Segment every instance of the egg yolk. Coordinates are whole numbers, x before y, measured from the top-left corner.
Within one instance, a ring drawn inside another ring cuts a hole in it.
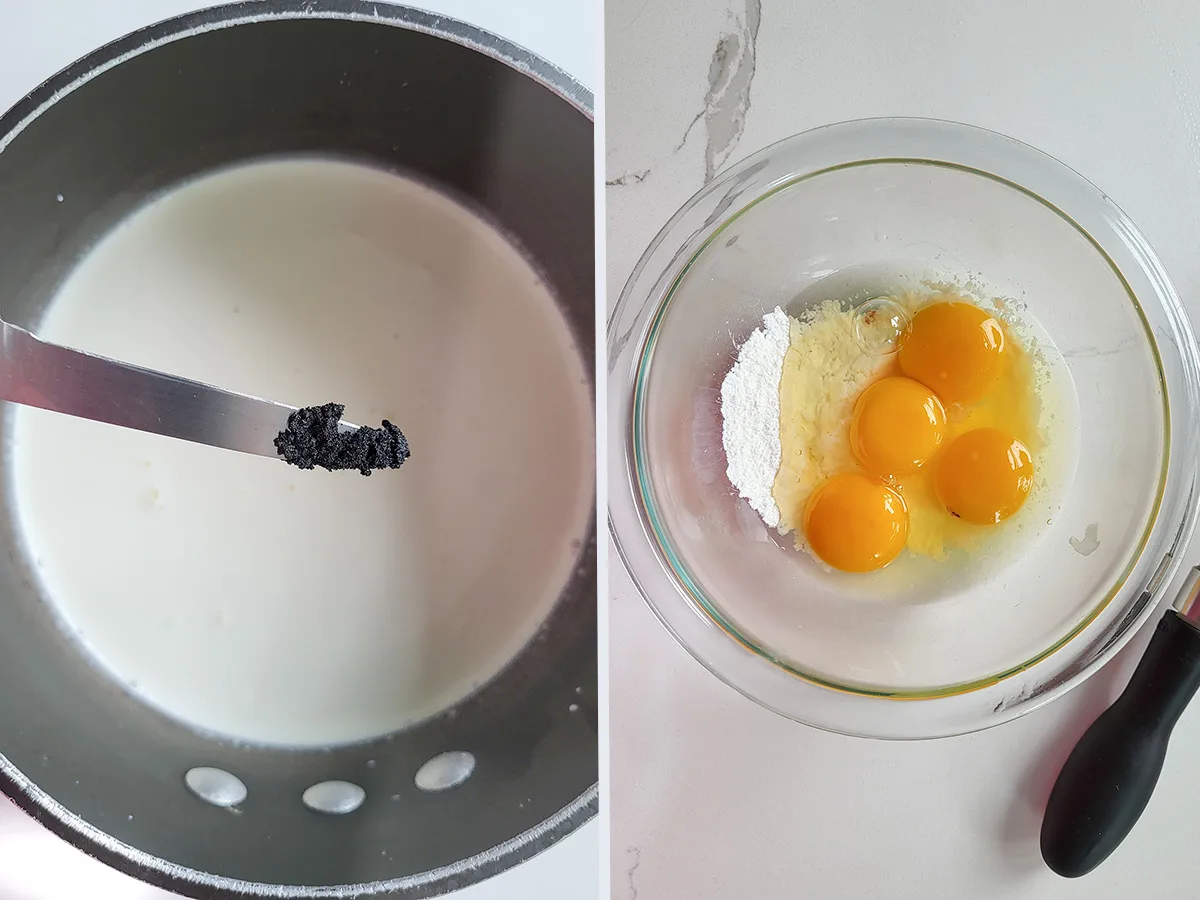
[[[831,567],[845,572],[862,573],[882,568],[892,561],[903,549],[907,540],[909,519],[906,504],[899,494],[884,484],[862,473],[843,473],[822,482],[809,498],[804,513],[803,524],[806,541],[814,554]]]
[[[852,450],[864,467],[878,476],[892,478],[914,473],[930,460],[940,447],[945,436],[946,418],[945,409],[937,396],[921,383],[905,377],[887,377],[869,386],[860,396],[855,405],[851,420],[850,439]]]
[[[985,525],[996,524],[1010,517],[1021,508],[1033,487],[1034,469],[1031,454],[1025,445],[1010,434],[995,428],[983,428],[968,432],[957,438],[945,449],[936,466],[934,485],[938,499],[950,514],[974,524]]]
[[[968,402],[980,399],[998,375],[1005,348],[1004,330],[997,318],[971,303],[959,301],[932,303],[917,312],[912,319],[910,332],[898,351],[898,363],[903,374],[929,387],[947,404]]]

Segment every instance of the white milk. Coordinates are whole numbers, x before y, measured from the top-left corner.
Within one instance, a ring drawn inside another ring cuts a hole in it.
[[[535,634],[571,573],[590,518],[594,468],[593,423],[586,374],[566,324],[536,274],[509,244],[464,208],[414,182],[347,163],[289,159],[255,164],[195,181],[140,210],[98,245],[71,274],[38,330],[43,338],[298,406],[343,402],[351,423],[396,422],[410,440],[413,456],[401,469],[374,473],[301,471],[285,464],[23,408],[15,411],[12,477],[28,551],[50,602],[83,646],[135,694],[193,727],[253,742],[306,745],[353,741],[386,733],[452,705],[499,671]]]

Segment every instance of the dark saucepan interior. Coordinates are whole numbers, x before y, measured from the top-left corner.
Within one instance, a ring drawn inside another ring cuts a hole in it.
[[[432,17],[399,9],[376,21],[348,21],[344,12],[370,12],[372,4],[261,3],[198,14],[183,21],[195,26],[291,8],[338,13],[338,18],[276,18],[193,33],[149,49],[106,69],[44,109],[0,153],[0,305],[11,322],[32,327],[61,280],[92,242],[148,198],[202,172],[267,155],[323,154],[413,173],[467,200],[501,225],[543,273],[573,328],[589,372],[593,369],[593,124],[575,105],[521,72],[483,53],[409,27],[437,25]],[[209,741],[138,704],[85,661],[51,621],[19,551],[9,515],[4,521],[0,587],[0,752],[14,768],[83,821],[153,857],[215,876],[268,884],[335,885],[395,879],[455,864],[518,837],[588,793],[597,779],[594,527],[575,576],[540,639],[493,683],[448,715],[382,741],[323,752],[280,752]],[[124,40],[73,67],[0,120],[0,143],[59,87],[152,40],[181,34],[184,25],[172,22]],[[219,766],[239,775],[250,790],[238,814],[206,805],[185,791],[182,773],[196,765]],[[459,788],[439,794],[418,791],[412,775],[431,756],[448,749],[468,750],[478,758],[475,774]],[[332,818],[304,810],[298,799],[307,786],[332,777],[354,781],[367,789],[367,802],[353,815]],[[458,887],[521,859],[580,824],[594,811],[594,800],[535,840],[525,841],[480,867],[437,880],[419,893]],[[9,770],[0,786],[57,831],[130,872],[138,869],[135,856],[103,849],[43,810]],[[158,871],[153,859],[142,877],[200,894]]]

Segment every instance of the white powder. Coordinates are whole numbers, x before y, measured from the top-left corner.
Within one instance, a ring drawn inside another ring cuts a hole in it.
[[[774,311],[764,316],[762,327],[755,330],[741,347],[737,358],[721,386],[722,437],[727,459],[727,477],[740,494],[771,528],[780,522],[780,512],[773,497],[773,486],[781,460],[779,388],[785,355],[790,343],[789,317],[777,306]]]

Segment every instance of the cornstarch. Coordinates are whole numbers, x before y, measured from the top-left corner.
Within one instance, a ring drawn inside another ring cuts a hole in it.
[[[727,476],[734,487],[770,527],[778,527],[781,514],[772,493],[781,458],[779,389],[785,356],[791,340],[789,317],[777,306],[774,311],[764,316],[763,325],[752,333],[740,349],[737,359],[721,384],[722,439],[727,459]]]

